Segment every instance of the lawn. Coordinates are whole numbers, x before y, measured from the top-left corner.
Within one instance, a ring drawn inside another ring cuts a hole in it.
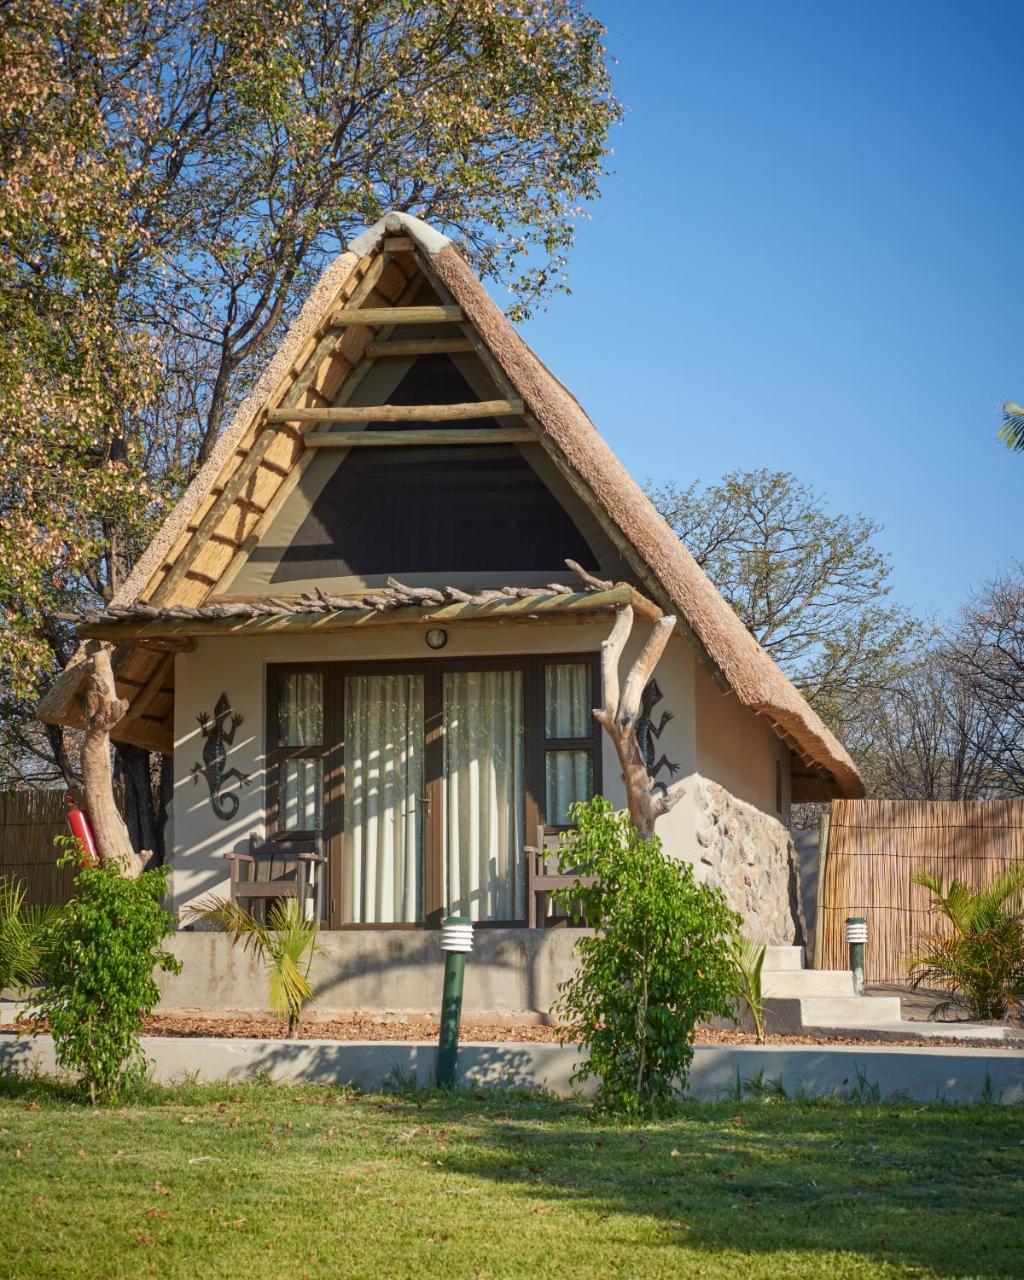
[[[96,1109],[76,1104],[47,1084],[0,1082],[0,1272],[13,1277],[374,1277],[700,1277],[785,1278],[1024,1275],[1024,1115],[1017,1109],[786,1101],[686,1105],[672,1120],[635,1129],[595,1120],[585,1108],[516,1096],[361,1095],[337,1090],[261,1085],[149,1090],[122,1108]]]

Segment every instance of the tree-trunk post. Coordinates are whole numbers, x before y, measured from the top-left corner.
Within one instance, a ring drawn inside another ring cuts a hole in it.
[[[136,855],[132,847],[127,827],[114,799],[110,744],[110,730],[121,720],[128,708],[128,701],[117,697],[109,649],[97,643],[84,663],[86,724],[81,752],[81,763],[85,808],[88,815],[101,861],[112,864],[127,878],[138,878],[149,859],[148,851]]]
[[[617,611],[612,630],[601,646],[602,682],[602,706],[592,713],[613,742],[622,770],[629,814],[639,836],[644,840],[653,836],[657,819],[672,808],[685,793],[681,783],[675,783],[665,789],[660,789],[649,774],[636,734],[642,695],[677,623],[674,616],[666,615],[653,624],[652,630],[620,689],[619,665],[633,626],[634,615],[630,605],[623,605]]]

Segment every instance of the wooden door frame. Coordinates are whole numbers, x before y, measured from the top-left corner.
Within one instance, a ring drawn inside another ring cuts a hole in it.
[[[551,833],[561,828],[546,824],[545,750],[574,749],[590,751],[594,794],[602,793],[601,730],[594,720],[590,737],[569,740],[545,738],[544,669],[547,665],[582,663],[590,667],[592,702],[597,703],[600,685],[600,652],[586,651],[384,660],[337,660],[267,663],[264,694],[267,698],[265,804],[267,838],[277,841],[307,840],[321,834],[329,860],[327,929],[333,930],[410,930],[440,927],[444,909],[443,892],[444,832],[442,826],[444,772],[443,761],[443,678],[446,673],[494,670],[522,671],[524,739],[524,835],[542,826]],[[344,827],[345,680],[349,675],[422,675],[424,698],[424,784],[429,806],[424,831],[424,918],[422,922],[381,924],[341,922]],[[317,750],[276,747],[277,715],[276,681],[282,673],[313,671],[323,673],[324,742]],[[297,755],[324,759],[321,833],[277,829],[280,763]],[[526,920],[482,921],[477,927],[526,928]]]

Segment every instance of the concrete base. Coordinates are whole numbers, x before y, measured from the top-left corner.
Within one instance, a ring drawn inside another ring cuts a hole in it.
[[[706,1101],[757,1096],[782,1089],[790,1096],[836,1096],[874,1100],[896,1094],[920,1101],[1021,1103],[1024,1099],[1024,1051],[921,1047],[775,1046],[701,1046],[696,1047],[687,1096]],[[261,1074],[281,1083],[355,1084],[366,1089],[390,1088],[402,1083],[429,1085],[433,1078],[435,1047],[426,1043],[143,1037],[141,1042],[155,1080],[171,1084],[191,1077],[205,1082],[254,1079]],[[458,1078],[466,1086],[544,1089],[563,1097],[572,1092],[571,1075],[581,1058],[577,1048],[544,1043],[465,1044],[459,1051]],[[52,1038],[43,1035],[33,1040],[0,1034],[0,1071],[55,1074]]]
[[[318,939],[325,952],[314,959],[310,978],[316,997],[312,1013],[329,1014],[363,1010],[421,1012],[439,1010],[444,963],[438,930],[356,930],[322,932]],[[560,928],[546,930],[477,928],[466,970],[463,1010],[473,1012],[546,1013],[557,996],[557,985],[575,972],[574,945],[584,931]],[[225,1011],[267,1012],[266,982],[262,966],[221,932],[179,932],[168,943],[183,965],[181,975],[156,974],[162,995],[161,1012],[221,1013]]]

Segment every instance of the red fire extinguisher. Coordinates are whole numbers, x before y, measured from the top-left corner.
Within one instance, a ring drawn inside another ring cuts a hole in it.
[[[69,794],[67,798],[68,811],[67,816],[68,824],[72,834],[77,840],[82,851],[82,857],[83,865],[96,865],[98,861],[98,852],[88,818],[85,812],[75,804],[73,797]]]

